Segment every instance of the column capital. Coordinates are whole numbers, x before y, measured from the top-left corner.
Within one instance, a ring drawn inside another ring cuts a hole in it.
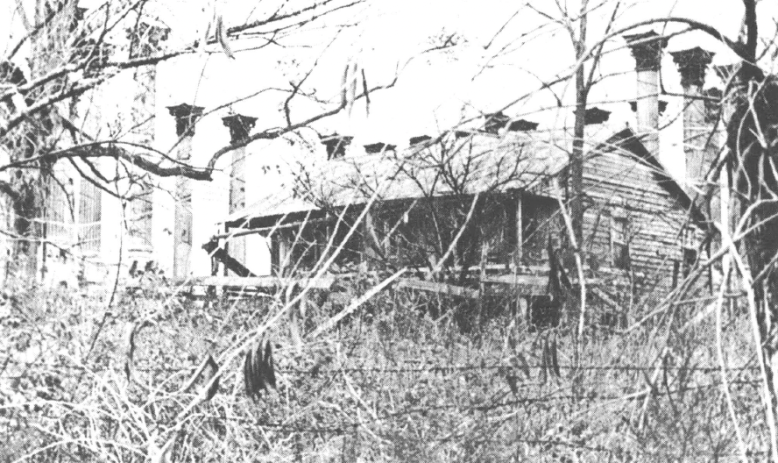
[[[699,47],[695,47],[690,49],[674,52],[671,53],[681,75],[681,83],[684,88],[691,86],[703,86],[704,84],[707,67],[711,62],[714,54]]]
[[[667,45],[667,38],[661,36],[652,30],[646,32],[634,34],[628,34],[623,36],[627,43],[636,62],[636,71],[659,71],[661,62],[662,51]]]
[[[176,119],[176,132],[179,137],[185,134],[192,136],[194,135],[194,126],[196,121],[203,113],[204,108],[183,103],[175,106],[168,106],[167,108],[172,116]]]
[[[328,159],[336,159],[344,156],[349,145],[351,144],[353,137],[335,133],[325,136],[321,136],[321,141],[325,146]]]
[[[222,118],[224,126],[229,128],[231,139],[231,143],[235,143],[248,137],[251,130],[255,125],[257,118],[238,114],[233,114]]]

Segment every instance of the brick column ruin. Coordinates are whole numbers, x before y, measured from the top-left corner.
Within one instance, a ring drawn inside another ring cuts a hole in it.
[[[685,158],[686,164],[686,180],[691,185],[701,186],[705,179],[706,174],[714,160],[716,151],[705,145],[710,137],[711,125],[706,122],[706,109],[704,95],[702,89],[704,84],[707,67],[711,63],[713,54],[698,47],[671,53],[679,69],[684,95],[683,124]]]
[[[174,225],[174,250],[173,279],[187,278],[190,268],[190,258],[192,247],[192,197],[191,180],[184,177],[178,177],[176,184],[176,199]],[[196,120],[202,115],[204,108],[183,103],[179,105],[167,107],[169,111],[176,121],[176,133],[180,139],[176,149],[176,160],[187,163],[191,160],[192,148],[192,141],[195,131]]]
[[[246,185],[247,181],[246,170],[246,147],[239,147],[232,152],[232,162],[230,176],[229,203],[229,215],[246,208]],[[232,144],[236,143],[247,138],[255,123],[257,118],[236,114],[222,118],[224,125],[229,128]],[[228,241],[228,251],[231,256],[245,266],[246,262],[246,237],[230,237]]]
[[[623,36],[627,42],[636,63],[637,91],[636,113],[637,117],[637,134],[642,136],[642,141],[647,150],[657,156],[659,149],[659,138],[658,134],[659,126],[659,75],[663,50],[667,44],[667,40],[652,30],[648,32]]]

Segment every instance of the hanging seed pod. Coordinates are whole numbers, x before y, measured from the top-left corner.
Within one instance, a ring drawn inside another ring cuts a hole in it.
[[[210,381],[217,372],[219,368],[218,364],[216,362],[211,355],[209,355],[206,368],[203,375],[206,383]],[[219,386],[219,379],[217,378],[213,383],[206,393],[206,401],[210,400],[214,397],[218,390]]]
[[[253,379],[251,373],[252,355],[252,351],[250,348],[246,353],[243,368],[244,382],[246,394],[248,397],[253,398],[255,389],[254,390]]]
[[[556,339],[551,340],[551,348],[549,349],[551,356],[551,369],[552,367],[557,378],[562,378],[562,373],[559,367],[559,358],[557,354]]]
[[[268,385],[272,386],[275,390],[276,386],[276,381],[274,369],[274,360],[272,354],[272,346],[270,342],[271,341],[267,341],[265,347],[264,359],[265,371],[266,373],[264,377]]]
[[[548,378],[549,364],[548,346],[546,340],[544,340],[542,349],[542,353],[541,374],[542,372],[541,380],[541,384],[545,384]]]
[[[257,400],[260,396],[260,390],[264,388],[262,377],[260,376],[257,364],[261,359],[261,354],[252,347],[247,351],[244,366],[244,379],[247,397]]]
[[[268,386],[276,389],[276,381],[272,351],[272,346],[270,341],[266,341],[258,343],[247,351],[243,367],[244,380],[247,396],[256,400],[260,398],[262,391],[268,391]]]
[[[263,352],[260,344],[258,344],[253,355],[252,368],[251,367],[252,376],[255,386],[255,393],[259,398],[262,390],[266,390],[265,379],[263,372],[263,366],[264,361],[263,356]]]

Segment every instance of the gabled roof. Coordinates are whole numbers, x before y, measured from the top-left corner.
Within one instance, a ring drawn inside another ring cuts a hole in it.
[[[605,152],[619,149],[634,154],[639,160],[647,165],[651,170],[654,181],[670,195],[677,202],[679,206],[690,212],[692,220],[699,226],[705,228],[709,220],[700,208],[681,185],[681,182],[674,178],[656,156],[648,151],[639,138],[629,127],[610,137],[594,149],[595,152]]]

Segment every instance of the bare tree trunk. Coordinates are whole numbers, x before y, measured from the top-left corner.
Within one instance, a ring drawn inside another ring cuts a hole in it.
[[[776,428],[776,410],[778,406],[778,387],[775,376],[778,365],[778,339],[775,335],[778,324],[778,276],[775,271],[775,262],[778,257],[778,207],[773,199],[778,192],[778,178],[774,170],[775,142],[778,138],[778,114],[774,110],[778,105],[778,81],[766,75],[754,64],[757,60],[757,27],[756,4],[755,0],[744,0],[745,12],[744,30],[740,40],[746,57],[728,97],[734,99],[734,111],[727,127],[727,142],[730,155],[729,164],[734,195],[740,197],[739,213],[745,221],[745,230],[753,227],[743,240],[750,275],[743,275],[755,324],[756,341],[761,348],[760,356],[763,377],[767,423],[770,429],[772,458],[778,462],[778,439]],[[745,270],[742,264],[738,267],[742,274]]]
[[[575,332],[574,353],[574,396],[580,396],[583,388],[583,378],[582,373],[579,369],[581,362],[582,336],[585,321],[586,287],[584,267],[585,259],[583,255],[584,245],[583,239],[584,215],[584,186],[583,182],[584,166],[584,152],[587,98],[590,84],[586,79],[585,68],[581,60],[586,50],[587,22],[587,15],[586,11],[588,2],[584,1],[581,5],[581,10],[578,39],[574,41],[576,59],[579,65],[575,75],[576,105],[574,127],[574,134],[570,164],[570,195],[569,202],[570,214],[571,240],[581,291],[577,306],[579,319],[578,328]]]
[[[583,64],[576,70],[576,104],[574,128],[574,135],[570,165],[570,192],[569,205],[571,213],[573,233],[578,247],[577,252],[582,250],[584,210],[583,203],[584,188],[583,181],[584,157],[585,117],[588,89],[586,84]],[[578,55],[584,53],[583,41],[576,45]],[[584,16],[582,20],[581,33],[583,38],[586,29]]]

